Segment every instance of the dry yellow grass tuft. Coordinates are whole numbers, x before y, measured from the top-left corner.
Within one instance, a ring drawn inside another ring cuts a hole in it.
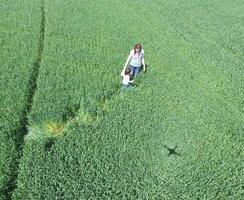
[[[56,136],[54,137],[61,135],[64,131],[65,125],[61,123],[55,122],[49,122],[45,124],[45,130],[50,134],[53,136]]]

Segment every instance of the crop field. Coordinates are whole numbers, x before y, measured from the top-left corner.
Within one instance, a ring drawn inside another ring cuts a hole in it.
[[[37,60],[37,54],[41,16],[40,7],[41,5],[39,1],[32,1],[32,4],[28,5],[31,2],[26,0],[20,2],[3,0],[0,4],[0,54],[0,110],[1,114],[0,121],[0,190],[0,198],[9,197],[9,192],[13,190],[17,168],[17,161],[21,154],[20,152],[23,141],[23,135],[26,131],[26,125],[27,120],[25,116],[30,109],[29,104],[31,100],[31,95],[35,88],[31,86],[33,77],[34,77]]]
[[[229,199],[242,199],[244,192],[244,154],[243,150],[244,124],[244,2],[240,0],[229,1],[225,0],[206,1],[198,0],[177,1],[163,0],[123,0],[94,0],[41,0],[3,1],[0,5],[0,48],[0,87],[1,91],[0,100],[1,109],[0,128],[0,199],[28,200],[59,199],[69,200],[80,199],[166,199],[170,200],[187,199]],[[146,72],[141,72],[135,80],[136,86],[132,91],[120,92],[121,82],[120,73],[130,50],[138,42],[142,43],[145,52]]]

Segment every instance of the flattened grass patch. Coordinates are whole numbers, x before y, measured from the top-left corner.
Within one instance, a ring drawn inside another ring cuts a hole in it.
[[[106,111],[109,109],[109,100],[105,99],[101,100],[97,103],[97,105],[101,110]]]
[[[92,113],[87,112],[83,112],[77,116],[76,119],[78,121],[81,123],[87,124],[91,124],[97,120],[97,117],[96,116],[91,114]]]
[[[44,124],[44,129],[46,133],[47,131],[47,134],[53,137],[56,137],[62,135],[64,131],[65,125],[65,124],[58,122],[48,122]]]

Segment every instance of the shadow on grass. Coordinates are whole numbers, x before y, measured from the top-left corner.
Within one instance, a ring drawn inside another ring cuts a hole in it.
[[[179,156],[181,156],[181,154],[177,152],[176,151],[176,150],[178,146],[177,145],[173,148],[171,148],[166,145],[163,146],[170,152],[168,152],[168,156],[174,155]]]

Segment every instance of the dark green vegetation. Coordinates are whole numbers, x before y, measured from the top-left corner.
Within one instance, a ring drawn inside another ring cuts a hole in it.
[[[7,1],[3,0],[0,4],[0,71],[0,114],[1,112],[0,124],[0,199],[8,198],[9,200],[12,191],[16,185],[15,180],[17,176],[18,164],[18,160],[22,153],[22,148],[23,138],[27,131],[26,127],[27,119],[26,115],[31,105],[32,94],[34,90],[33,80],[35,79],[36,70],[38,66],[38,49],[41,15],[40,2],[36,0],[31,3],[27,0],[21,1]]]
[[[129,1],[92,1],[85,0],[71,1],[46,0],[33,4],[40,13],[35,15],[40,23],[36,30],[36,44],[40,35],[44,45],[37,82],[37,89],[34,95],[31,109],[28,113],[28,133],[25,138],[23,155],[21,159],[18,173],[17,186],[12,197],[16,199],[231,199],[240,199],[243,194],[243,150],[244,118],[244,78],[243,15],[244,4],[241,0],[230,3],[226,1],[151,1],[147,0]],[[148,67],[148,71],[136,80],[138,86],[134,92],[119,94],[119,75],[129,50],[138,40],[144,45]],[[177,146],[174,152],[169,154],[169,149]],[[6,96],[10,95],[10,91],[6,91]],[[24,101],[22,107],[29,104]],[[16,122],[8,127],[16,126]],[[2,102],[11,102],[6,99]],[[8,163],[6,158],[3,164]]]

